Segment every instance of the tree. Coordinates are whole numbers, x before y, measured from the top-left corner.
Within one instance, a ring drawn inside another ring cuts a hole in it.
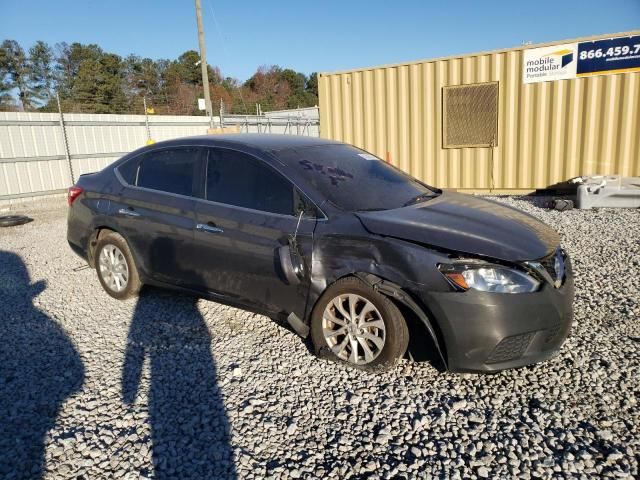
[[[193,50],[189,50],[180,55],[177,60],[172,63],[169,68],[169,74],[180,79],[183,82],[190,85],[202,85],[202,75],[200,63],[200,57],[199,53]],[[208,72],[209,82],[214,85],[218,84],[223,80],[218,69],[208,65]]]
[[[312,72],[308,78],[305,86],[305,90],[308,96],[308,100],[313,100],[313,105],[306,105],[311,106],[317,105],[318,101],[318,83],[317,72]]]
[[[29,49],[28,55],[15,40],[5,40],[0,47],[0,95],[3,99],[2,103],[8,103],[7,94],[12,90],[16,91],[22,107],[24,111],[33,110],[40,107],[48,101],[50,97],[53,77],[52,66],[52,50],[46,43],[39,41]]]
[[[303,73],[296,72],[290,69],[283,69],[280,74],[280,78],[289,85],[290,94],[286,102],[288,108],[297,108],[306,104],[306,95],[305,90],[306,78]]]
[[[0,48],[0,109],[5,110],[13,110],[15,107],[15,103],[11,94],[12,86],[8,78],[9,74],[9,63],[7,53],[3,44]]]
[[[222,80],[220,87],[221,86],[227,93],[226,97],[220,90],[220,96],[224,103],[226,113],[251,114],[245,100],[244,90],[247,89],[236,79],[231,77],[227,77]],[[213,98],[218,96],[212,92],[212,100],[213,102],[217,101],[219,107],[219,100]],[[218,87],[214,87],[213,89],[214,93]],[[214,103],[214,111],[216,110],[216,106]]]
[[[102,75],[98,78],[102,81],[98,89],[98,94],[102,104],[105,106],[105,113],[126,113],[128,110],[128,103],[124,88],[124,65],[120,56],[108,53],[102,56],[100,60],[101,71]]]
[[[53,68],[52,64],[53,58],[53,52],[49,45],[41,41],[37,41],[29,50],[29,56],[27,64],[27,78],[30,108],[34,108],[47,103],[50,99],[52,95],[53,77]]]
[[[273,110],[286,108],[288,99],[291,93],[291,88],[288,81],[282,75],[283,70],[278,66],[261,66],[252,77],[245,82],[244,86],[246,87],[247,95],[251,103],[260,103],[265,110]]]
[[[127,99],[124,89],[124,66],[121,58],[115,54],[105,53],[91,45],[89,49],[85,49],[84,55],[79,55],[70,63],[74,64],[79,57],[80,59],[77,63],[77,74],[72,81],[70,96],[77,104],[77,109],[82,112],[93,113],[124,113],[128,111]],[[78,47],[75,53],[80,53],[81,47]],[[72,70],[76,70],[75,65]]]
[[[244,83],[244,91],[250,103],[260,103],[264,111],[279,109],[304,107],[317,105],[317,73],[308,78],[302,73],[289,69],[283,69],[278,66],[263,66],[258,69],[254,75]]]
[[[76,42],[69,45],[65,43],[57,44],[56,49],[55,86],[61,98],[64,110],[72,112],[83,111],[81,105],[91,101],[90,85],[76,87],[80,71],[83,66],[85,71],[83,81],[89,84],[91,81],[91,70],[84,64],[89,63],[96,69],[98,65],[98,60],[103,52],[96,44],[84,45]],[[81,99],[76,97],[78,89],[85,92],[86,98]]]
[[[58,111],[54,91],[58,92],[64,112],[113,113],[142,113],[143,97],[157,113],[180,114],[203,114],[197,110],[197,98],[204,96],[199,53],[190,49],[173,60],[166,59],[156,60],[130,55],[125,58],[104,51],[96,44],[66,43],[56,44],[54,50],[42,41],[36,42],[26,53],[18,43],[12,40],[4,40],[0,46],[0,110],[11,110],[19,108],[16,99],[23,110]],[[223,101],[227,113],[254,113],[255,103],[260,103],[264,111],[317,105],[317,75],[306,76],[294,70],[277,66],[261,66],[245,83],[222,75],[217,67],[209,65],[208,69],[212,101],[216,110]]]
[[[224,104],[225,112],[231,112],[235,107],[234,103],[233,90],[228,89],[222,84],[212,85],[210,90],[210,94],[214,112],[219,110],[221,101]]]
[[[161,69],[163,65],[162,61],[156,62],[148,58],[141,59],[140,57],[133,55],[129,55],[124,61],[124,82],[125,94],[128,98],[130,111],[141,112],[144,104],[143,97],[147,99],[149,107],[157,107],[162,104],[167,103],[162,100],[163,86]]]
[[[161,80],[157,65],[154,61],[148,58],[143,59],[134,55],[129,55],[124,61],[124,72],[127,90],[135,95],[144,95],[149,96],[157,94],[160,90]]]
[[[28,76],[27,59],[24,51],[20,45],[14,40],[5,40],[0,46],[0,54],[3,72],[6,72],[3,80],[6,86],[10,90],[16,89],[23,110],[28,110],[29,105]]]

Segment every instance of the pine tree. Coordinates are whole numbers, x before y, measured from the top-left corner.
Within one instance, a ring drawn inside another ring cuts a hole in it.
[[[13,110],[15,107],[15,103],[11,94],[12,86],[9,79],[9,66],[7,53],[3,46],[0,46],[0,109],[5,110]]]
[[[24,51],[20,45],[14,40],[4,40],[0,47],[3,71],[6,71],[4,82],[9,89],[16,91],[23,110],[28,110],[30,105],[29,100],[27,59]]]
[[[35,45],[29,49],[29,56],[27,64],[28,87],[29,93],[29,102],[31,108],[45,104],[49,101],[52,95],[53,73],[52,60],[53,62],[53,53],[49,45],[41,41],[37,41]]]

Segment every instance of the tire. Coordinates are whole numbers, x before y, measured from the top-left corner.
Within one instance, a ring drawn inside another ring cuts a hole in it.
[[[133,257],[127,243],[121,235],[115,232],[112,232],[100,238],[97,243],[95,251],[95,266],[99,281],[106,292],[111,296],[119,300],[123,300],[137,295],[142,285],[139,276]]]
[[[28,217],[20,215],[9,215],[7,216],[0,216],[0,227],[8,227],[20,225],[25,224],[33,220]]]
[[[324,292],[314,308],[311,318],[311,337],[316,353],[319,357],[345,363],[352,367],[373,372],[392,369],[404,355],[408,347],[409,337],[407,325],[400,311],[390,299],[376,291],[357,277],[347,277],[337,281]],[[345,312],[349,318],[353,302],[356,322],[344,321],[346,317],[340,312]],[[357,353],[353,356],[354,346]],[[370,352],[364,351],[367,346]]]

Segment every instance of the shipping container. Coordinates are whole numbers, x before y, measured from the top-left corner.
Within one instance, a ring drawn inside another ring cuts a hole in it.
[[[640,177],[640,67],[620,68],[640,63],[640,30],[536,45],[526,45],[503,50],[331,73],[319,73],[320,136],[350,143],[371,152],[428,183],[441,187],[481,193],[524,193],[581,175],[614,173]]]

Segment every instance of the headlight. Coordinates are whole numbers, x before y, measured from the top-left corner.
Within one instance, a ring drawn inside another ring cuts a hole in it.
[[[489,292],[500,293],[525,293],[537,291],[540,286],[540,282],[526,273],[521,271],[500,265],[488,264],[461,263],[459,264],[443,264],[439,265],[439,270],[454,286],[464,290],[472,289]]]

